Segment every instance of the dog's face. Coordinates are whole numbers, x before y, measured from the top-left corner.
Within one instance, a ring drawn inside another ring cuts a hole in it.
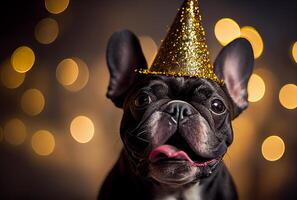
[[[215,72],[219,78],[224,80],[225,84],[221,86],[214,81],[200,78],[178,77],[155,75],[142,75],[135,72],[136,67],[146,67],[146,63],[137,38],[130,32],[125,31],[114,34],[110,40],[107,53],[107,59],[111,77],[107,95],[118,107],[123,108],[124,113],[121,125],[121,137],[130,162],[136,174],[152,178],[160,183],[171,185],[183,185],[211,175],[221,161],[233,139],[231,121],[247,107],[247,83],[252,71],[253,61],[253,53],[250,45],[245,39],[237,39],[224,48],[218,56],[215,63]]]
[[[230,126],[230,102],[222,89],[218,85],[211,81],[194,78],[190,78],[158,76],[150,76],[142,78],[128,94],[124,104],[124,114],[121,131],[123,141],[127,150],[134,159],[136,163],[143,162],[148,170],[149,175],[160,182],[167,183],[182,184],[193,181],[200,177],[207,176],[217,165],[221,160],[232,140],[232,130]]]

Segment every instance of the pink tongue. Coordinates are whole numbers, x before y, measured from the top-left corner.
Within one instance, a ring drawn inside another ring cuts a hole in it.
[[[149,156],[149,160],[154,163],[162,159],[163,158],[173,158],[182,160],[186,160],[190,162],[192,164],[194,163],[191,159],[187,154],[186,152],[180,150],[173,146],[169,145],[162,145],[156,148],[151,152]]]

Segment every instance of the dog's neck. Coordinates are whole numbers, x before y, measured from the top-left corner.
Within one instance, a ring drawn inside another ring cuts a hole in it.
[[[195,183],[190,186],[178,189],[174,191],[169,191],[165,189],[159,188],[155,188],[155,194],[157,194],[155,198],[157,200],[178,200],[182,199],[189,200],[202,200],[201,190],[202,188],[200,184],[199,183]]]

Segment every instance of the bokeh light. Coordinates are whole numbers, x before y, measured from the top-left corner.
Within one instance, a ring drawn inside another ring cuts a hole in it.
[[[35,36],[36,40],[42,44],[49,44],[55,41],[57,37],[59,32],[59,28],[58,24],[55,19],[50,18],[46,18],[44,19],[43,19],[36,25],[35,30]]]
[[[265,139],[262,145],[262,154],[265,159],[269,161],[276,161],[280,159],[283,155],[285,151],[285,144],[283,140],[278,136],[274,135]]]
[[[215,35],[217,39],[222,45],[226,45],[227,44],[233,40],[239,37],[240,37],[240,28],[236,21],[232,20],[234,19],[226,18],[222,18],[224,19],[220,19],[215,25]]]
[[[1,66],[1,71],[0,75],[1,77],[1,81],[5,87],[10,88],[8,89],[13,89],[17,88],[23,83],[25,79],[25,75],[24,73],[20,73],[14,70],[11,65],[10,62],[10,60],[6,60]]]
[[[263,80],[260,76],[256,74],[252,74],[252,76],[250,78],[248,85],[248,101],[252,102],[256,102],[262,99],[265,93],[265,84]]]
[[[72,59],[68,58],[63,60],[58,64],[58,66],[56,70],[56,75],[57,79],[61,85],[65,86],[73,84],[77,79],[78,78],[79,70],[77,63]]]
[[[244,26],[246,27],[241,28],[241,37],[245,38],[246,39],[251,43],[253,50],[254,54],[254,58],[259,58],[263,52],[264,48],[264,44],[261,36],[257,30],[253,27],[249,26]]]
[[[279,100],[282,106],[288,109],[295,109],[297,106],[297,86],[294,84],[285,84],[281,89],[279,93]]]
[[[13,67],[16,71],[20,73],[24,73],[30,70],[34,64],[35,60],[35,55],[33,51],[30,47],[25,46],[21,46],[14,51],[11,57],[11,63]]]
[[[24,112],[29,115],[32,116],[39,115],[37,114],[41,113],[44,108],[45,104],[45,100],[44,96],[41,91],[40,91],[37,89],[27,89],[29,90],[25,91],[21,98],[21,107]]]
[[[77,79],[70,85],[64,85],[65,88],[70,91],[75,92],[79,91],[80,90],[85,87],[88,82],[89,78],[89,70],[87,65],[82,59],[75,57],[74,57],[70,59],[73,59],[75,61],[78,67],[78,71],[79,71]]]
[[[158,50],[158,48],[155,42],[151,37],[147,36],[142,36],[140,37],[140,41],[142,48],[143,52],[147,61],[148,67],[150,67],[151,66],[156,55]]]
[[[34,135],[32,137],[31,144],[33,149],[35,153],[41,156],[46,156],[50,155],[54,151],[55,145],[55,139],[53,135],[53,134],[46,130],[41,130],[34,133]]]
[[[70,131],[72,136],[77,142],[82,143],[86,143],[90,141],[93,138],[95,129],[94,130],[94,125],[93,123],[88,117],[84,116],[78,116],[72,120],[70,127]]]
[[[292,49],[292,55],[295,62],[297,63],[297,41],[293,44]]]
[[[53,14],[58,14],[66,10],[69,4],[69,0],[45,0],[45,6],[48,11],[49,12]]]
[[[4,129],[4,137],[7,142],[13,145],[18,145],[22,144],[25,140],[26,136],[26,128],[24,123],[20,120],[16,118],[14,119],[12,119],[5,124]]]

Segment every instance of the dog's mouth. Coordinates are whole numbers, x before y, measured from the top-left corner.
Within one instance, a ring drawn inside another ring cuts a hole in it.
[[[186,162],[193,166],[200,167],[210,166],[211,167],[217,164],[221,159],[221,157],[213,158],[211,159],[202,157],[196,154],[189,146],[181,137],[177,137],[173,136],[173,137],[169,139],[166,143],[157,147],[150,152],[149,157],[149,161],[154,164],[158,163],[170,162],[175,163]]]

